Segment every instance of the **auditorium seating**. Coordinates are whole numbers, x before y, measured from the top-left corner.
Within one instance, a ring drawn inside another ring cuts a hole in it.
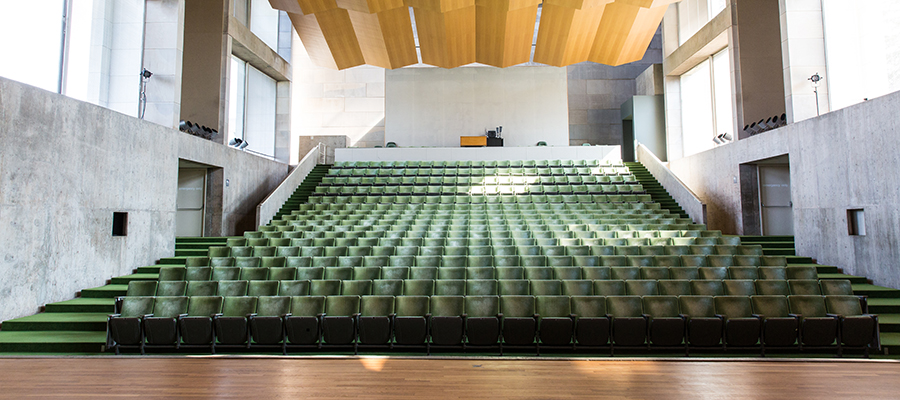
[[[209,256],[188,258],[183,266],[160,267],[158,282],[132,282],[108,324],[110,346],[115,349],[209,349],[242,348],[284,351],[390,351],[394,349],[468,351],[558,351],[614,354],[618,351],[684,351],[770,352],[777,350],[867,351],[878,340],[877,317],[866,314],[864,299],[853,296],[848,282],[819,280],[814,267],[788,265],[785,256],[764,256],[759,246],[748,246],[654,204],[625,165],[586,160],[469,161],[348,162],[335,164],[307,203],[241,238],[229,238],[225,246],[209,248]]]

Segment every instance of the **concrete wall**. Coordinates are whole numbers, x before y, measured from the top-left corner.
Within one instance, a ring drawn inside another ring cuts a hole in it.
[[[368,147],[384,146],[385,104],[385,69],[369,66],[356,67],[340,71],[314,66],[295,31],[293,35],[292,64],[294,78],[292,98],[291,163],[295,165],[306,152],[297,146],[301,143],[299,138],[305,136],[330,136],[349,137],[349,146]]]
[[[636,94],[636,78],[653,64],[662,63],[662,33],[656,33],[643,59],[639,61],[615,67],[588,62],[576,64],[567,67],[568,81],[569,125],[569,145],[580,145],[584,143],[599,145],[622,145],[622,123],[620,108],[622,104]]]
[[[374,148],[370,149],[356,148],[335,149],[335,161],[401,161],[405,160],[460,161],[515,160],[546,160],[550,159],[567,160],[583,160],[622,161],[621,148],[617,146],[536,146],[532,147],[472,148],[451,147],[447,148],[428,147],[424,148]]]
[[[102,285],[111,277],[130,273],[134,268],[152,264],[161,257],[172,256],[174,249],[177,179],[179,158],[212,167],[207,206],[218,221],[207,221],[207,235],[239,234],[242,230],[254,228],[256,204],[276,187],[287,174],[288,166],[103,108],[0,78],[0,139],[4,144],[0,149],[0,235],[4,240],[0,253],[0,321],[34,313],[44,304],[72,298],[79,289]],[[112,212],[128,212],[128,237],[111,237]]]
[[[670,169],[708,204],[708,227],[732,234],[745,233],[741,195],[741,165],[788,154],[790,161],[794,215],[793,220],[798,254],[816,258],[820,263],[840,266],[849,274],[869,276],[877,284],[900,288],[900,242],[900,176],[896,172],[900,167],[900,145],[895,115],[900,106],[900,91],[889,95],[745,139],[701,153],[670,162]],[[849,236],[847,232],[846,210],[861,207],[866,213],[866,236]]]
[[[566,69],[550,67],[518,67],[502,69],[478,67],[467,67],[447,70],[435,68],[411,68],[388,71],[385,86],[385,141],[394,141],[400,146],[437,146],[448,147],[459,146],[459,137],[484,135],[485,128],[503,127],[504,146],[533,146],[540,140],[552,146],[565,146],[569,145],[566,85]]]
[[[666,142],[665,117],[665,102],[663,96],[635,96],[623,105],[621,109],[622,118],[633,121],[631,126],[633,141],[644,145],[661,160],[666,160],[667,156]],[[629,143],[622,146],[626,155],[630,152],[624,146],[632,146],[630,153],[634,156],[635,143]]]

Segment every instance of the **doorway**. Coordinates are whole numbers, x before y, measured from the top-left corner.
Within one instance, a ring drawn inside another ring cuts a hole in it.
[[[204,215],[206,192],[205,194],[206,184],[207,169],[203,168],[189,167],[180,167],[178,175],[178,188],[176,200],[176,237],[199,237],[203,236],[204,230]]]
[[[785,164],[758,164],[760,214],[762,234],[767,236],[780,235],[793,235],[793,220],[791,190],[790,171],[789,165]]]

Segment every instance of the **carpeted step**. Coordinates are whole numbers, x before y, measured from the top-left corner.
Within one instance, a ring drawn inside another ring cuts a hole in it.
[[[127,290],[127,284],[110,284],[104,286],[82,290],[80,293],[82,298],[112,298],[125,295]]]
[[[851,284],[855,295],[865,295],[871,298],[900,298],[900,290],[878,286],[866,283],[867,284]]]
[[[175,252],[175,257],[202,257],[208,255],[208,247],[201,249],[180,250],[176,248]]]
[[[878,313],[879,326],[882,332],[900,332],[900,314],[882,313]]]
[[[162,258],[158,261],[158,265],[184,265],[185,263],[185,258],[186,257],[183,256],[179,257],[170,257]]]
[[[769,249],[791,249],[795,248],[795,243],[792,241],[761,241],[757,242],[743,241],[742,239],[741,244],[744,245],[759,245],[763,247]]]
[[[104,349],[106,338],[106,331],[42,331],[38,332],[22,331],[8,331],[4,329],[0,334],[0,353],[26,352],[31,353],[99,353]]]
[[[215,243],[225,243],[227,237],[176,237],[175,242],[176,244],[187,243],[204,243],[208,242]]]
[[[805,266],[807,265],[816,267],[818,274],[842,274],[840,269],[835,266],[822,265],[814,264],[789,264],[789,266]],[[864,281],[859,283],[865,283]]]
[[[135,270],[136,273],[141,274],[158,274],[160,268],[159,264],[155,266],[148,266],[140,267]]]
[[[72,312],[81,313],[105,313],[110,314],[115,311],[115,300],[112,298],[77,298],[69,300],[47,304],[45,307],[45,312],[52,313]]]
[[[861,276],[857,276],[847,275],[839,273],[826,273],[818,272],[818,279],[835,280],[848,280],[852,283],[860,284],[864,284],[868,283],[867,277]]]
[[[20,318],[3,321],[2,330],[8,332],[13,331],[105,331],[107,319],[109,313],[104,312],[94,313],[72,312],[46,312]]]
[[[796,254],[794,248],[786,249],[777,249],[763,248],[763,254],[771,256],[795,256]]]
[[[900,298],[868,298],[867,301],[869,309],[869,313],[874,314],[900,314]]]
[[[110,281],[111,284],[123,284],[127,285],[129,282],[138,280],[142,281],[149,280],[158,280],[158,273],[136,273],[129,275],[121,276],[112,278]]]

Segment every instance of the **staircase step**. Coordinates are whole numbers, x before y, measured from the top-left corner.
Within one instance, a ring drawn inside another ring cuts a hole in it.
[[[826,273],[818,272],[818,279],[839,280],[848,280],[852,283],[863,284],[869,283],[868,282],[867,278],[863,276],[854,276],[837,273]]]
[[[185,243],[204,243],[208,242],[219,243],[225,243],[227,237],[176,237],[175,242],[176,244]]]
[[[208,255],[208,248],[201,249],[181,250],[175,249],[175,257],[200,257]]]
[[[126,285],[130,282],[136,280],[158,280],[158,273],[136,273],[134,274],[117,277],[112,278],[110,281],[111,284],[124,284]]]
[[[217,246],[224,245],[226,242],[195,242],[197,243],[192,243],[176,244],[176,250],[206,250],[212,246]]]
[[[787,256],[787,260],[788,264],[815,264],[815,262],[811,257],[795,256]]]
[[[77,313],[105,313],[110,314],[115,311],[114,298],[76,298],[69,300],[47,304],[45,307],[45,312],[50,313],[74,312]]]
[[[900,290],[878,286],[866,283],[868,284],[851,284],[855,295],[865,295],[871,298],[900,298]]]
[[[103,312],[95,313],[69,312],[45,312],[25,317],[4,321],[2,327],[3,331],[7,332],[14,331],[105,331],[108,314]]]
[[[80,293],[82,298],[112,298],[125,295],[127,290],[127,285],[121,284],[110,284],[104,286],[82,290]]]
[[[185,258],[186,257],[183,256],[179,257],[173,257],[161,258],[158,263],[160,265],[184,265],[185,263]]]
[[[53,331],[27,332],[8,331],[4,329],[0,334],[0,353],[26,352],[31,353],[37,352],[44,353],[98,353],[102,351],[105,345],[106,337],[106,331]]]
[[[159,265],[155,266],[146,266],[137,268],[135,272],[139,274],[158,274],[160,267]]]
[[[867,301],[869,309],[869,313],[876,314],[891,313],[900,314],[900,298],[868,298]]]
[[[792,249],[795,247],[795,243],[792,241],[770,241],[761,241],[757,242],[743,241],[742,239],[741,244],[744,245],[759,245],[764,248],[771,249]]]
[[[879,326],[882,332],[900,332],[900,314],[880,313],[878,316]]]
[[[763,248],[763,254],[773,256],[795,256],[796,254],[794,248],[786,249],[775,249]]]
[[[820,275],[823,274],[839,274],[843,275],[838,267],[834,266],[821,265],[813,264],[805,264],[816,267],[817,271]],[[789,266],[794,265],[802,266],[804,264],[789,264]],[[864,281],[859,283],[865,283]]]

